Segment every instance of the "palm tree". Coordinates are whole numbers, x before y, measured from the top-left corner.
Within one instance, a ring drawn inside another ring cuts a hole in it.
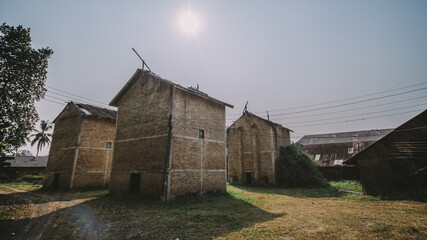
[[[52,137],[52,133],[46,133],[53,128],[53,124],[48,121],[41,120],[40,127],[41,131],[40,131],[36,129],[35,131],[36,133],[31,135],[30,137],[34,137],[32,141],[31,142],[31,146],[33,146],[36,142],[37,144],[37,152],[36,157],[37,157],[39,152],[45,145],[49,145],[51,141],[50,138]]]

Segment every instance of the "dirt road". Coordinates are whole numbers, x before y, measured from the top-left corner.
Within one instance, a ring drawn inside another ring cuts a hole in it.
[[[24,191],[8,186],[2,185],[0,189],[1,200],[0,205],[10,205],[9,209],[19,215],[20,212],[25,211],[26,214],[18,218],[11,216],[8,220],[7,216],[0,216],[0,225],[5,229],[1,229],[0,238],[7,239],[42,239],[46,238],[44,232],[47,224],[54,224],[61,216],[57,215],[58,212],[70,214],[73,218],[73,223],[76,227],[77,231],[73,235],[78,238],[89,239],[95,237],[97,233],[101,232],[104,227],[102,223],[97,220],[91,209],[82,204],[80,204],[90,199],[86,198],[76,199],[66,199],[59,197],[47,196],[43,194]],[[46,235],[52,236],[50,233]]]

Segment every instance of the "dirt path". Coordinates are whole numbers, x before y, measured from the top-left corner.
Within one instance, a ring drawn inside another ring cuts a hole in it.
[[[74,236],[78,238],[89,239],[95,237],[97,233],[101,232],[105,229],[103,224],[97,220],[91,209],[81,203],[85,202],[88,199],[75,199],[67,200],[57,197],[47,196],[43,194],[29,192],[8,186],[3,185],[2,188],[7,190],[7,192],[0,190],[0,194],[14,194],[10,196],[21,200],[30,204],[33,211],[31,214],[29,223],[25,227],[24,229],[15,235],[11,235],[13,239],[38,239],[42,238],[43,234],[50,219],[54,213],[62,209],[65,209],[65,211],[60,211],[60,214],[72,215],[77,230]],[[62,217],[56,215],[54,221]],[[67,211],[68,207],[73,211]]]

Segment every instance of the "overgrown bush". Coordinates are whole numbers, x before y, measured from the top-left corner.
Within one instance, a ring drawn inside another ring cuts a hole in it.
[[[328,184],[317,167],[316,163],[305,153],[300,150],[299,144],[292,144],[285,147],[280,147],[280,151],[278,159],[276,159],[275,165],[276,185],[283,187],[295,188],[298,187],[324,187],[328,186]]]

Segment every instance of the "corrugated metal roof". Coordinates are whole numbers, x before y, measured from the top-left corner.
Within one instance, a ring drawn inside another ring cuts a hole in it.
[[[299,140],[298,143],[305,145],[327,144],[340,143],[352,142],[356,141],[360,142],[363,141],[377,141],[382,138],[386,135],[390,133],[393,129],[375,129],[371,130],[356,131],[346,132],[330,133],[322,134],[306,135]]]
[[[170,84],[176,88],[195,95],[226,106],[231,108],[235,107],[233,105],[223,102],[212,97],[205,93],[198,90],[197,91],[193,88],[189,89],[175,83],[169,80],[161,78],[161,77],[149,71],[145,71],[140,69],[137,69],[137,70],[134,74],[123,87],[111,101],[108,105],[117,107],[118,102],[131,87],[137,80],[142,74],[148,74],[162,81],[168,82]]]
[[[102,118],[114,120],[116,120],[117,116],[117,111],[100,107],[87,104],[72,102],[76,105],[83,115],[88,116],[90,116]]]
[[[40,156],[36,157],[32,156],[10,156],[15,158],[12,160],[7,160],[4,162],[9,162],[12,164],[8,167],[46,167],[48,158],[48,156]]]

